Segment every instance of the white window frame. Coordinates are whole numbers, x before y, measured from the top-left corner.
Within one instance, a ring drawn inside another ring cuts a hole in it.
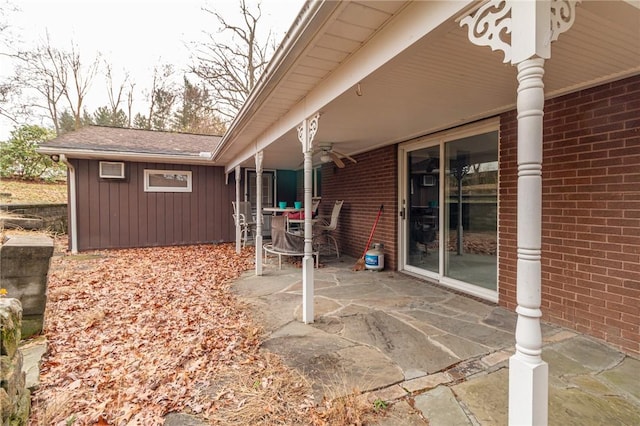
[[[99,163],[99,177],[105,179],[124,179],[125,177],[125,166],[124,162],[101,161]],[[103,165],[108,165],[116,165],[120,166],[120,175],[112,175],[104,174],[103,171]]]
[[[144,169],[144,192],[192,192],[192,171],[180,170],[166,170],[148,169]],[[149,180],[150,176],[155,174],[162,174],[179,175],[183,175],[187,177],[187,187],[172,187],[150,186],[150,182]]]

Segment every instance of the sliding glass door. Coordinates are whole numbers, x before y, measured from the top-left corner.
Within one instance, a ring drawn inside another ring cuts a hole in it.
[[[407,270],[436,279],[441,283],[469,293],[490,299],[497,298],[497,206],[498,184],[498,130],[458,137],[452,136],[410,143],[401,149],[404,176],[401,191],[404,195],[401,201],[403,208],[402,232],[404,265]]]
[[[497,133],[488,133],[445,143],[446,168],[444,172],[446,178],[444,192],[445,205],[444,218],[446,223],[444,237],[448,247],[444,250],[445,258],[443,275],[447,277],[495,291],[497,287],[497,201],[498,179]]]

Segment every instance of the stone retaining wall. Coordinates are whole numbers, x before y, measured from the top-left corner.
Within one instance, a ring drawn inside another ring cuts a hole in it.
[[[30,392],[25,383],[25,375],[22,369],[23,360],[22,354],[18,349],[18,345],[21,339],[21,328],[22,308],[18,299],[0,298],[0,410],[2,425],[21,426],[28,424],[30,405]]]
[[[0,210],[6,211],[19,216],[24,216],[25,220],[18,218],[14,220],[4,219],[5,227],[10,228],[14,222],[14,225],[26,229],[49,230],[53,232],[66,234],[68,229],[67,204],[4,204],[0,206]]]

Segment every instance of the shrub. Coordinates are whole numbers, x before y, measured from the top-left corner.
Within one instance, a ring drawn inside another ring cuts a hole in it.
[[[2,177],[15,177],[20,179],[31,180],[41,178],[50,179],[54,179],[60,176],[64,171],[64,165],[59,164],[52,161],[49,156],[43,155],[35,152],[40,144],[55,137],[55,133],[51,130],[37,125],[24,125],[12,131],[9,140],[0,144],[0,172]]]

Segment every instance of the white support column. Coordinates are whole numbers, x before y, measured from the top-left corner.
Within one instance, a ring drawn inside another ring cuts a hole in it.
[[[544,104],[544,60],[551,57],[551,43],[572,26],[575,18],[576,0],[525,0],[515,1],[489,0],[470,15],[461,19],[460,24],[468,26],[468,37],[472,43],[503,51],[505,55],[504,61],[518,66],[517,116],[518,122],[517,154],[518,158],[517,220],[517,315],[515,354],[511,357],[509,367],[509,425],[548,425],[548,365],[542,360],[541,305],[541,257],[543,126]],[[511,33],[511,41],[503,40],[502,36]]]
[[[241,169],[238,165],[235,169],[236,194],[236,205],[238,209],[239,207],[240,200],[241,194]],[[238,220],[235,220],[236,242],[236,252],[240,255],[242,245],[242,241],[241,228]]]
[[[260,151],[255,155],[256,173],[256,205],[257,209],[256,214],[256,224],[255,247],[255,270],[257,276],[262,276],[263,265],[262,222],[262,181],[263,169],[262,165],[264,152]]]
[[[542,315],[541,308],[541,234],[542,200],[542,148],[544,93],[543,75],[544,71],[544,58],[526,59],[518,65],[518,95],[517,100],[518,122],[517,160],[518,166],[517,210],[517,300],[516,351],[509,362],[509,423],[513,425],[546,425],[548,420],[548,364],[541,359],[542,341],[540,319]]]
[[[298,137],[302,145],[302,151],[304,155],[304,234],[305,238],[304,251],[304,255],[302,264],[303,268],[303,301],[302,318],[304,323],[314,323],[314,265],[312,241],[313,234],[312,225],[312,154],[313,140],[318,127],[319,114],[315,114],[314,116],[308,119],[304,120],[298,128]]]

